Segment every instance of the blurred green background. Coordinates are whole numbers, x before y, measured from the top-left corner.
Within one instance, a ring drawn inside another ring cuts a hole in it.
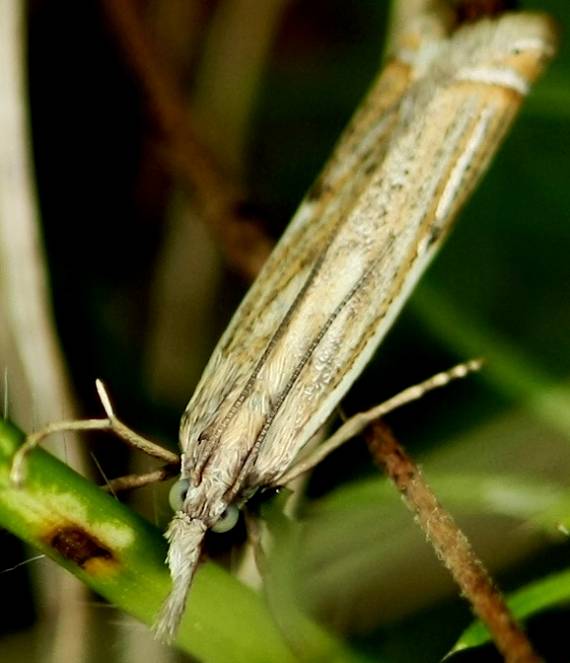
[[[388,418],[396,434],[421,463],[427,477],[506,591],[568,567],[570,515],[570,259],[570,49],[564,28],[570,24],[570,6],[566,0],[520,3],[525,8],[541,8],[554,16],[562,29],[561,53],[531,95],[497,159],[459,219],[456,229],[372,362],[342,405],[346,413],[356,412],[463,359],[482,356],[488,361],[481,374],[432,394]],[[97,2],[32,0],[26,16],[29,108],[34,168],[58,333],[82,416],[100,415],[93,380],[104,378],[118,413],[133,427],[176,448],[178,419],[211,351],[247,287],[201,226],[199,212],[165,167],[164,146],[147,111],[148,99],[127,63],[107,11]],[[330,0],[263,2],[148,0],[137,5],[160,55],[185,93],[195,128],[225,167],[243,182],[249,208],[273,237],[278,237],[380,66],[389,5],[378,0]],[[470,613],[396,494],[372,466],[362,441],[354,441],[328,459],[312,476],[302,508],[302,546],[286,562],[301,606],[370,659],[395,662],[440,660],[471,621]],[[0,622],[0,658],[4,661],[48,661],[40,634],[48,610],[41,600],[41,560],[0,575],[1,595],[11,597],[10,610]],[[90,597],[83,602],[94,614],[87,661],[175,660],[148,642],[142,630]],[[570,613],[564,601],[535,617],[529,626],[549,661],[570,659],[562,644]],[[93,437],[89,448],[108,477],[146,466],[113,440]],[[163,489],[153,488],[136,498],[148,517],[163,525],[170,517]],[[8,569],[33,555],[9,534],[0,531],[0,569]],[[264,55],[251,65],[246,44],[266,39]],[[35,421],[16,414],[23,409],[10,402],[16,421],[28,429]],[[247,100],[240,99],[240,67],[251,88]],[[19,395],[18,375],[10,371],[11,401]],[[493,661],[488,650],[470,660]]]

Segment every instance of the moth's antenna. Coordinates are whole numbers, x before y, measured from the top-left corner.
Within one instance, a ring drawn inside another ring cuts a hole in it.
[[[169,543],[169,550],[166,560],[169,567],[172,579],[172,589],[161,609],[153,628],[155,636],[160,642],[171,643],[174,639],[185,609],[187,596],[197,567],[201,551],[201,544],[207,529],[204,523],[197,519],[192,519],[186,514],[180,511],[175,515],[165,535]]]

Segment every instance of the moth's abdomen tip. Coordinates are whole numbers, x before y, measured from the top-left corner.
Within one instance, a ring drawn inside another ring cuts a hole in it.
[[[544,29],[547,36],[549,49],[546,55],[549,59],[553,58],[558,52],[562,38],[562,26],[551,16],[547,14],[541,14],[544,25]]]
[[[530,51],[539,51],[541,56],[548,59],[552,58],[557,52],[560,40],[561,30],[559,25],[551,15],[543,12],[523,12],[507,15],[511,21],[516,19],[517,24],[513,26],[513,36],[512,41],[516,42],[520,40],[524,47],[525,41]]]

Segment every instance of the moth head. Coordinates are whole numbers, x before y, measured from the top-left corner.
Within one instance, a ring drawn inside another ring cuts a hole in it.
[[[239,519],[239,508],[235,505],[231,504],[222,509],[220,516],[214,511],[213,517],[210,516],[208,524],[209,529],[216,533],[224,533],[229,531],[234,528]],[[193,510],[188,508],[190,480],[186,478],[181,478],[172,485],[169,494],[169,503],[174,512],[183,511],[191,514]],[[221,510],[217,508],[218,513]]]
[[[221,502],[211,503],[203,499],[202,490],[190,486],[189,479],[181,478],[171,486],[169,500],[175,514],[165,535],[169,543],[169,548],[166,560],[172,580],[172,589],[161,609],[153,628],[157,640],[168,643],[173,641],[185,609],[188,595],[199,561],[204,537],[208,529],[218,533],[226,532],[234,527],[239,517],[239,508],[234,505],[227,506]]]

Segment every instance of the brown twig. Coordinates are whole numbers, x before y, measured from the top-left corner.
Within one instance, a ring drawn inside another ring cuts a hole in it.
[[[200,60],[193,82],[192,97],[192,108],[202,136],[221,164],[230,168],[234,174],[242,174],[245,169],[247,147],[250,141],[250,131],[259,90],[281,20],[284,11],[291,0],[225,0],[218,4],[210,20]]]
[[[273,243],[256,221],[249,218],[244,204],[245,196],[241,188],[233,179],[230,173],[223,172],[214,158],[193,132],[183,98],[170,71],[157,57],[131,0],[104,0],[103,3],[110,23],[117,35],[129,64],[146,94],[149,111],[165,145],[164,157],[171,170],[196,197],[204,216],[215,235],[220,246],[231,265],[249,280],[256,275],[270,252]]]
[[[475,614],[486,624],[498,649],[508,663],[538,663],[541,659],[534,651],[528,639],[513,617],[502,595],[493,582],[482,562],[477,556],[464,533],[460,530],[452,517],[442,506],[424,479],[418,467],[395,438],[389,428],[381,421],[377,421],[367,429],[365,436],[370,451],[376,463],[385,470],[401,494],[406,504],[415,514],[417,522],[435,550],[437,556],[445,565],[470,603]]]

